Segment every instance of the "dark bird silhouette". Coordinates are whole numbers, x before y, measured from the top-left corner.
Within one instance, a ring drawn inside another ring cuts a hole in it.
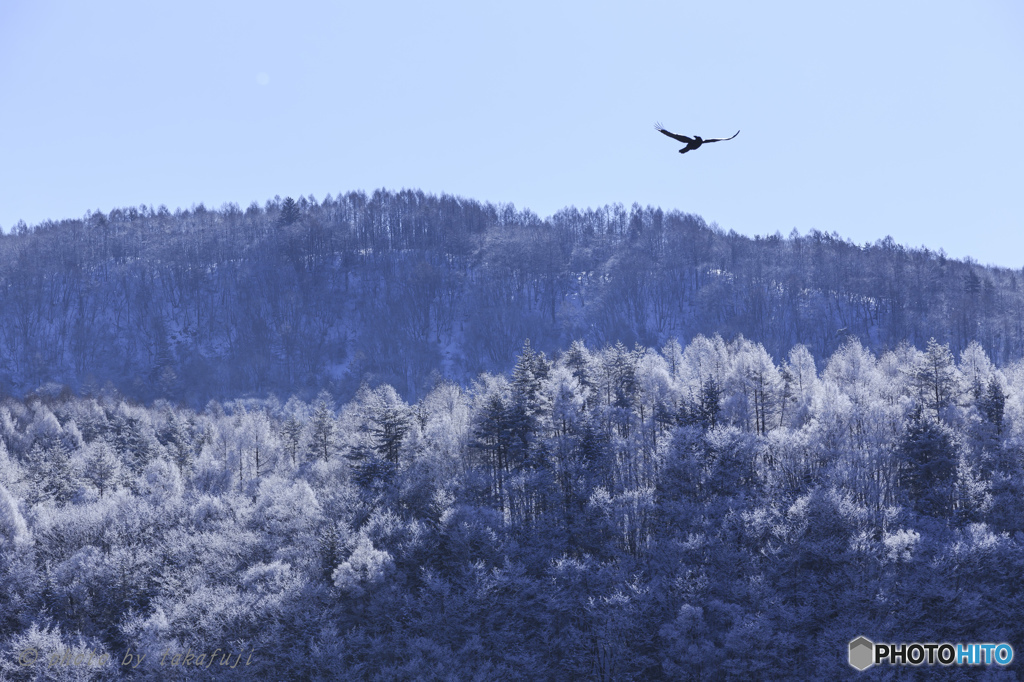
[[[720,138],[704,139],[699,136],[690,137],[673,133],[664,129],[658,122],[655,125],[656,130],[678,141],[683,142],[687,146],[679,150],[679,153],[683,154],[689,151],[696,150],[704,144],[721,141],[730,140],[736,137],[740,131],[728,138]]]

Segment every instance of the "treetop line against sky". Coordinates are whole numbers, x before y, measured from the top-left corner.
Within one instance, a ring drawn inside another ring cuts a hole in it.
[[[0,227],[72,217],[121,206],[261,203],[273,196],[323,195],[360,189],[413,188],[529,208],[543,218],[568,205],[642,204],[687,211],[746,235],[825,230],[864,244],[891,235],[899,242],[1004,266],[1024,265],[1024,133],[1023,6],[1013,2],[864,2],[846,6],[816,3],[677,2],[616,4],[525,2],[513,5],[297,2],[286,10],[268,2],[85,3],[8,1],[0,8]],[[743,130],[736,140],[681,157],[651,126],[656,120],[679,134],[721,138]]]

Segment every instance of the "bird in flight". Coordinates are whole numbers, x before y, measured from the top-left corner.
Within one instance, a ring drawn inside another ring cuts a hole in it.
[[[673,133],[665,129],[657,122],[655,125],[656,130],[678,141],[682,142],[687,145],[678,152],[683,154],[689,151],[696,150],[704,144],[721,141],[730,140],[736,137],[740,131],[728,138],[720,138],[704,139],[699,136],[690,137]]]

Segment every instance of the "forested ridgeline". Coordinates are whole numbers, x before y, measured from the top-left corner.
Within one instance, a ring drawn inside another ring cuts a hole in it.
[[[128,654],[145,657],[132,678],[198,679],[183,657],[228,650],[242,657],[236,669],[217,664],[217,679],[836,679],[847,670],[847,642],[860,635],[885,642],[1023,642],[1023,553],[1024,365],[993,366],[980,344],[967,344],[956,360],[947,345],[932,341],[923,352],[905,344],[878,356],[850,338],[818,370],[807,347],[795,346],[778,365],[760,343],[699,336],[684,348],[671,341],[659,351],[618,344],[594,351],[577,342],[553,359],[525,345],[510,375],[481,375],[467,388],[443,380],[412,405],[389,386],[365,387],[338,410],[327,393],[311,401],[236,400],[197,412],[161,401],[145,408],[104,392],[90,398],[40,395],[0,406],[0,679],[28,679],[60,655],[109,655],[108,665],[51,666],[53,675],[115,677]],[[35,666],[20,665],[25,650],[39,653]]]
[[[16,229],[0,239],[0,390],[19,397],[50,383],[93,394],[109,384],[128,397],[149,402],[159,397],[201,408],[209,399],[301,395],[308,401],[324,388],[349,399],[362,382],[392,384],[407,400],[416,400],[442,377],[464,384],[483,371],[508,372],[525,337],[549,354],[578,339],[594,347],[618,342],[659,347],[672,337],[688,340],[699,334],[747,338],[762,344],[777,360],[800,342],[821,362],[851,335],[878,354],[905,341],[922,349],[932,336],[958,354],[975,338],[999,367],[1024,355],[1024,293],[1019,288],[1017,271],[987,267],[897,245],[890,239],[862,247],[824,233],[752,239],[709,226],[697,215],[618,205],[583,212],[569,207],[544,222],[527,210],[411,191],[275,200],[262,207],[178,210],[130,208]]]

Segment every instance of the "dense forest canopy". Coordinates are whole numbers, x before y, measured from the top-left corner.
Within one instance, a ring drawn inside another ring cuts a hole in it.
[[[411,191],[379,192],[206,210],[122,209],[17,229],[0,239],[0,679],[195,679],[184,652],[234,656],[215,675],[224,679],[828,679],[847,669],[846,644],[861,634],[887,641],[1021,642],[1023,605],[1015,587],[1024,569],[1024,299],[1015,272],[900,246],[888,238],[862,247],[823,232],[751,239],[708,225],[698,216],[649,208],[566,209],[546,220],[515,208]],[[100,665],[52,664],[88,654]],[[29,666],[18,657],[27,650],[42,655]]]
[[[300,395],[309,400],[325,387],[338,397],[351,397],[362,383],[392,385],[406,400],[415,400],[445,378],[466,385],[480,372],[508,372],[524,339],[549,355],[579,340],[594,348],[618,342],[659,347],[673,337],[686,342],[700,334],[757,341],[779,362],[793,345],[804,344],[819,365],[852,336],[878,354],[905,342],[922,349],[932,336],[957,355],[975,340],[998,367],[1024,356],[1024,294],[1017,285],[1021,272],[950,259],[937,252],[901,247],[888,238],[863,247],[822,232],[752,239],[720,229],[691,214],[617,205],[583,211],[569,207],[546,220],[512,207],[411,191],[275,200],[259,206],[170,211],[143,206],[92,213],[81,219],[19,226],[0,239],[0,391],[17,396],[67,385],[73,392],[94,394],[108,385],[144,403],[160,398],[199,407],[211,399]]]
[[[672,339],[659,349],[574,343],[554,358],[523,343],[509,373],[480,375],[467,387],[441,380],[412,404],[387,385],[364,386],[339,408],[327,392],[311,400],[234,400],[197,411],[161,400],[146,408],[101,391],[96,397],[41,395],[0,404],[0,679],[200,679],[185,657],[219,653],[216,679],[540,679],[561,680],[836,679],[849,672],[846,643],[860,635],[897,642],[1024,642],[1020,580],[1024,566],[1024,363],[995,366],[979,342],[968,343],[956,359],[949,346],[930,339],[921,351],[906,343],[878,355],[850,337],[817,368],[809,348],[796,344],[777,363],[759,342],[699,335],[684,347]],[[87,653],[106,664],[58,664]],[[27,649],[40,655],[31,667],[17,659]]]

